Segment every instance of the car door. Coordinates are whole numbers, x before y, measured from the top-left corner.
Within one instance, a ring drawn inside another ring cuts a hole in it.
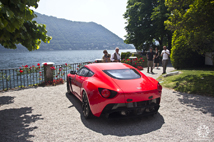
[[[80,69],[77,73],[74,79],[72,84],[73,92],[76,93],[80,98],[81,93],[80,93],[82,85],[82,83],[83,83],[85,79],[87,74],[88,74],[89,70],[86,68],[84,67]]]

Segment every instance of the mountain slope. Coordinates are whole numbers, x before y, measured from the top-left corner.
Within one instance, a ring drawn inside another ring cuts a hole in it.
[[[76,22],[63,19],[55,18],[57,17],[48,16],[37,13],[36,13],[38,17],[34,19],[39,23],[46,24],[46,28],[48,32],[48,35],[52,36],[53,38],[49,44],[43,43],[41,45],[39,50],[81,50],[102,49],[113,49],[118,46],[122,49],[133,48],[133,47],[124,43],[123,40],[113,33],[102,26],[97,24],[93,22],[85,23],[87,22]],[[20,45],[18,45],[18,50],[26,50]],[[0,47],[0,51],[2,48],[4,47]]]

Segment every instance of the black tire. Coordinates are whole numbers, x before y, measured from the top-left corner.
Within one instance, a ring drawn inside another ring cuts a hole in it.
[[[67,79],[67,93],[70,94],[71,94],[70,87],[69,89],[70,86],[69,79]]]
[[[87,119],[89,119],[93,116],[91,112],[90,107],[88,100],[88,99],[85,92],[83,92],[82,105],[83,116]]]

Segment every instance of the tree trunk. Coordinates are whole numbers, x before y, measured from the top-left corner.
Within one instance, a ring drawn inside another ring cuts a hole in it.
[[[163,35],[161,35],[161,37],[159,41],[159,50],[162,50],[163,44]]]

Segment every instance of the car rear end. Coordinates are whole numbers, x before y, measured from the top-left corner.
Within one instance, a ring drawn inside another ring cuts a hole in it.
[[[143,116],[148,115],[152,115],[158,112],[158,110],[160,106],[161,95],[162,89],[161,85],[155,79],[147,77],[142,73],[138,70],[133,67],[126,64],[123,64],[119,63],[117,64],[111,64],[111,68],[107,67],[105,68],[101,68],[102,76],[108,76],[109,80],[114,84],[115,84],[117,89],[113,90],[111,90],[108,88],[99,88],[99,93],[102,98],[100,102],[96,104],[96,108],[102,108],[102,113],[100,114],[109,117],[118,117],[137,116],[141,115]],[[117,65],[114,68],[113,65]]]
[[[161,95],[161,91],[162,87],[158,84],[157,89],[146,91],[139,92],[125,93],[119,93],[116,95],[120,96],[124,96],[124,103],[110,103],[106,105],[102,112],[102,115],[110,118],[121,117],[128,117],[141,116],[145,116],[152,115],[157,113],[160,106]]]

